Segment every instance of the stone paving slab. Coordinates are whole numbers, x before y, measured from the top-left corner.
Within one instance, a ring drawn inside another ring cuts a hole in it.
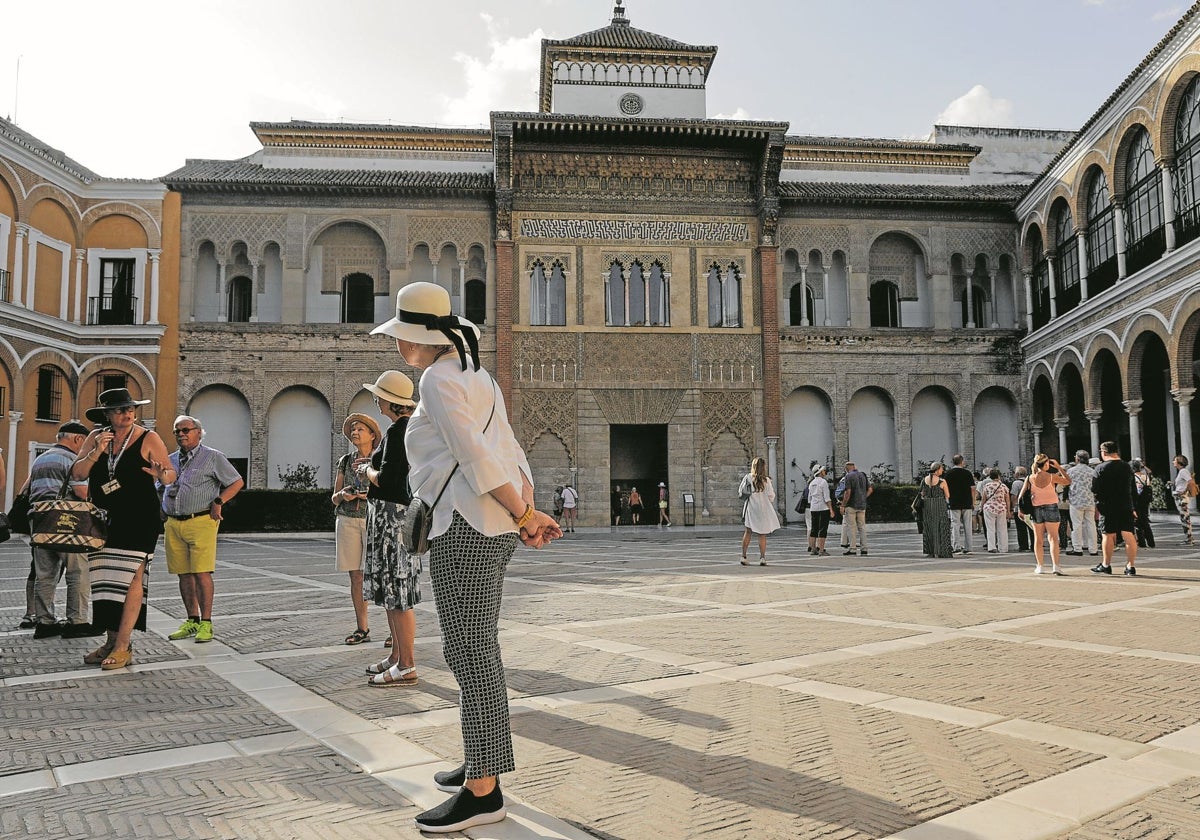
[[[912,622],[929,625],[949,627],[966,627],[992,621],[1050,613],[1066,608],[1047,603],[1038,604],[1000,599],[977,599],[949,597],[939,594],[907,593],[862,593],[846,598],[788,605],[782,608],[808,613],[851,616],[889,622]]]
[[[803,599],[819,598],[856,591],[852,588],[829,585],[811,585],[806,577],[803,581],[792,578],[785,580],[746,580],[742,581],[710,580],[699,582],[689,581],[666,585],[639,587],[638,593],[706,604],[735,605],[775,603]]]
[[[1025,632],[1054,638],[1115,645],[1125,648],[1144,648],[1200,656],[1200,633],[1178,633],[1179,623],[1190,619],[1151,610],[1114,610],[1100,615],[1060,620],[1037,628],[1029,628]],[[1169,608],[1174,602],[1167,602],[1160,605]]]
[[[133,669],[95,679],[71,679],[34,684],[0,687],[0,713],[5,725],[0,731],[0,775],[142,753],[171,747],[190,746],[288,731],[288,724],[204,668],[181,668],[168,671],[139,672]]]
[[[514,716],[513,723],[519,766],[510,783],[531,805],[588,825],[605,837],[674,838],[814,837],[865,840],[884,836],[947,812],[1093,761],[1095,755],[1058,747],[1048,747],[887,711],[810,697],[784,695],[761,686],[721,684],[677,693],[653,694]],[[458,754],[458,728],[449,726],[409,734],[413,740],[448,757]]]
[[[937,587],[938,592],[946,592],[1088,604],[1105,604],[1153,594],[1159,594],[1186,589],[1186,585],[1159,581],[1158,570],[1145,572],[1145,578],[1138,581],[1139,589],[1132,591],[1126,588],[1097,586],[1095,577],[1086,570],[1070,570],[1068,578],[1030,575],[1019,577],[1011,576],[951,584]],[[1171,606],[1181,602],[1173,600]]]
[[[840,684],[1084,730],[1144,743],[1200,720],[1200,665],[1110,655],[1031,644],[1017,645],[981,639],[961,639],[873,657],[868,668],[856,661],[790,671],[790,676]]]
[[[60,637],[34,639],[32,629],[0,637],[0,648],[5,652],[0,661],[0,679],[58,672],[98,668],[85,665],[81,659],[88,653],[105,642],[105,636],[64,639]],[[186,660],[187,656],[172,643],[155,634],[135,632],[133,638],[136,663],[144,664]]]
[[[7,798],[0,812],[0,837],[57,838],[142,837],[241,840],[248,838],[354,838],[395,836],[398,826],[408,827],[419,810],[379,780],[353,772],[345,760],[326,749],[316,748],[279,754],[248,757],[102,781],[84,783]]]
[[[294,587],[280,588],[281,591],[251,595],[243,595],[217,590],[214,595],[213,608],[213,617],[223,625],[234,617],[254,616],[263,612],[296,612],[343,609],[346,613],[350,628],[353,629],[353,606],[347,594],[318,589],[298,589]],[[165,613],[181,620],[187,616],[180,597],[155,599],[153,605]]]

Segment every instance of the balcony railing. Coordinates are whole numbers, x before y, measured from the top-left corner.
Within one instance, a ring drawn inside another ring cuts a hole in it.
[[[135,314],[137,310],[137,298],[130,296],[109,296],[88,297],[87,325],[131,325],[135,323]]]
[[[1142,239],[1128,247],[1126,258],[1127,268],[1127,273],[1131,275],[1159,259],[1165,253],[1165,228],[1160,227],[1152,231]]]

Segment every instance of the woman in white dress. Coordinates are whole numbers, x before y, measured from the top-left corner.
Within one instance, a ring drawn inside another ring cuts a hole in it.
[[[775,508],[776,492],[768,475],[765,460],[757,456],[751,463],[751,471],[744,476],[739,487],[739,494],[745,501],[743,516],[745,530],[742,542],[742,554],[741,565],[749,565],[746,553],[753,533],[758,535],[760,554],[759,566],[766,566],[766,551],[767,535],[780,528],[780,523]]]

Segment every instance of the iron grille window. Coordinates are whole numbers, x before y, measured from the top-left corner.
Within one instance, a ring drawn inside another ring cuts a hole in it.
[[[466,281],[464,299],[464,313],[466,318],[476,324],[482,326],[486,321],[486,285],[483,280],[477,279]]]
[[[60,371],[55,367],[47,365],[39,368],[36,415],[38,420],[61,420],[62,402],[62,385],[63,377]]]
[[[129,325],[135,323],[135,309],[137,300],[133,295],[135,260],[130,258],[100,260],[100,296],[89,299],[89,323],[104,325]]]
[[[1040,251],[1040,246],[1035,252],[1036,256],[1032,275],[1033,293],[1033,327],[1036,329],[1048,323],[1050,318],[1049,267],[1048,261]]]
[[[5,269],[0,269],[0,301],[7,302],[11,302],[11,273]]]
[[[1181,101],[1176,123],[1175,143],[1176,153],[1176,194],[1174,198],[1177,209],[1176,225],[1178,245],[1190,241],[1200,235],[1200,77],[1196,77],[1188,86]]]
[[[893,283],[886,281],[879,281],[871,284],[869,291],[869,303],[871,322],[871,327],[899,327],[899,303],[897,287]]]
[[[7,395],[5,386],[0,386],[0,417],[3,417],[7,411]]]
[[[105,372],[100,375],[100,393],[109,390],[127,387],[127,378],[126,374],[118,372]]]

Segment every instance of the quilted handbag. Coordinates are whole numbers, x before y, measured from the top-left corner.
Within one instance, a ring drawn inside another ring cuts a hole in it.
[[[88,552],[98,550],[105,545],[107,537],[107,512],[88,501],[67,497],[68,484],[65,480],[57,498],[32,503],[30,508],[31,542],[34,546],[53,551],[67,553]]]

